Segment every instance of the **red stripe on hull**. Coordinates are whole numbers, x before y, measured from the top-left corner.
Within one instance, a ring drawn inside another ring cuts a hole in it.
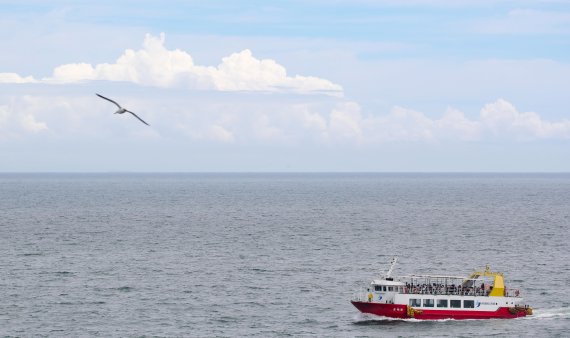
[[[462,319],[508,319],[522,317],[527,315],[523,310],[515,314],[512,314],[507,307],[502,307],[495,311],[481,311],[459,310],[437,310],[415,309],[421,311],[421,313],[416,312],[413,318],[421,320]],[[377,303],[352,301],[352,303],[360,312],[393,318],[410,318],[407,313],[407,306],[399,304],[385,304]]]
[[[375,315],[388,317],[395,318],[408,318],[407,311],[407,306],[399,304],[385,304],[369,302],[362,302],[352,301],[351,303],[359,310],[364,313],[374,314]]]

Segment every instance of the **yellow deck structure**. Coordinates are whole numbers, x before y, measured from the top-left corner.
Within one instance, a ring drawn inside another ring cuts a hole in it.
[[[471,279],[475,279],[481,276],[489,277],[493,277],[494,279],[493,283],[493,287],[489,295],[490,296],[502,297],[505,296],[505,291],[504,278],[502,273],[489,271],[491,270],[487,264],[485,271],[476,271],[472,273],[469,277]]]

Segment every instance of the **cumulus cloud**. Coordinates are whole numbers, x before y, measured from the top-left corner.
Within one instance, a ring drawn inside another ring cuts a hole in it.
[[[430,140],[436,139],[441,140],[452,139],[466,141],[473,141],[486,139],[489,134],[496,138],[515,140],[554,139],[570,139],[570,120],[564,120],[556,122],[545,121],[539,114],[532,112],[519,112],[514,105],[502,98],[496,101],[485,105],[480,112],[478,118],[471,120],[466,117],[464,113],[450,107],[440,119],[430,119],[421,113],[416,114],[415,122],[407,124],[403,129],[416,129],[423,132],[423,139]]]
[[[470,118],[458,109],[448,108],[440,117],[432,118],[422,112],[397,106],[384,114],[365,114],[358,103],[349,101],[338,102],[331,107],[298,104],[293,106],[285,104],[271,107],[271,113],[265,113],[261,107],[259,111],[250,111],[251,107],[245,108],[247,114],[238,109],[229,113],[231,118],[220,119],[213,110],[209,120],[187,122],[200,130],[212,131],[212,124],[219,125],[232,133],[225,141],[240,142],[261,142],[265,144],[304,144],[308,142],[332,145],[344,144],[351,145],[380,145],[390,143],[415,142],[425,143],[499,141],[508,141],[512,142],[545,139],[570,139],[570,119],[553,122],[545,120],[538,114],[533,112],[520,112],[510,103],[502,98],[484,106],[477,117]],[[217,139],[224,141],[223,137]]]
[[[424,115],[423,113],[401,107],[394,107],[388,115],[384,116],[373,116],[368,119],[373,128],[368,131],[374,134],[374,141],[378,141],[382,142],[389,141],[409,141],[432,140],[434,137],[434,122]]]
[[[38,112],[34,108],[27,104],[24,109],[18,109],[12,104],[0,105],[0,139],[15,137],[28,134],[33,134],[49,130],[47,123],[43,121],[39,121],[37,116]]]
[[[448,108],[441,119],[435,120],[434,124],[441,138],[456,139],[467,141],[477,140],[480,136],[481,130],[481,121],[473,121],[468,119],[463,112],[453,108]]]
[[[170,50],[164,46],[165,38],[163,33],[158,38],[147,33],[141,49],[137,50],[128,49],[113,63],[105,63],[94,65],[87,63],[78,63],[66,64],[56,67],[53,71],[52,76],[37,80],[32,77],[22,77],[14,73],[0,73],[0,83],[13,83],[38,82],[54,84],[59,83],[71,83],[96,80],[129,82],[141,85],[171,88],[181,88],[215,90],[222,91],[258,91],[281,92],[308,93],[321,92],[337,96],[342,94],[342,87],[327,80],[316,77],[299,75],[289,76],[285,67],[270,59],[256,59],[250,50],[246,49],[224,58],[217,67],[196,65],[191,55],[184,51],[178,49]]]
[[[35,80],[32,76],[23,77],[16,73],[0,73],[0,83],[17,83],[15,84],[22,83],[35,83],[39,81]]]
[[[448,108],[440,118],[431,118],[420,112],[400,107],[395,107],[387,114],[370,114],[364,117],[357,103],[345,103],[333,109],[329,115],[324,139],[328,141],[335,141],[342,140],[360,144],[379,144],[391,142],[427,142],[464,141],[471,142],[496,139],[518,141],[545,139],[570,139],[570,120],[564,120],[553,122],[544,120],[537,112],[519,112],[510,102],[500,99],[484,106],[477,118],[470,119],[462,112],[453,108]]]
[[[25,130],[33,132],[37,132],[41,131],[46,130],[48,129],[47,124],[43,122],[38,122],[34,116],[30,114],[26,114],[26,115],[21,116],[20,121],[21,125]]]
[[[564,120],[556,122],[552,122],[543,120],[540,115],[534,112],[519,112],[510,102],[500,99],[493,103],[485,105],[480,114],[481,122],[490,132],[497,136],[502,135],[513,136],[519,139],[531,139],[570,138],[570,120]]]
[[[363,135],[362,129],[364,126],[365,122],[362,118],[359,105],[353,102],[348,102],[336,107],[330,112],[328,127],[328,136],[334,138],[338,138],[342,140],[351,139],[361,142]]]
[[[133,100],[127,97],[120,101],[150,121],[152,128],[147,128],[127,115],[113,115],[107,103],[94,97],[28,96],[5,98],[6,105],[0,106],[0,139],[36,134],[63,139],[89,138],[100,139],[134,137],[148,139],[158,139],[162,138],[232,144],[297,145],[355,145],[372,146],[393,143],[414,142],[425,143],[506,141],[511,142],[551,139],[570,139],[570,120],[548,121],[535,112],[521,112],[511,103],[503,99],[484,105],[477,116],[469,117],[459,109],[449,108],[437,117],[431,117],[419,111],[397,106],[386,113],[365,113],[357,102],[327,99],[319,103],[305,103],[281,101],[267,101],[262,104],[254,100],[218,93],[216,97],[226,97],[212,105],[212,98],[193,97],[190,109],[185,98],[173,98],[167,103],[150,98]]]

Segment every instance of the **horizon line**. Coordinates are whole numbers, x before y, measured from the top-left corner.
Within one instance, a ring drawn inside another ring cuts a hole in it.
[[[140,171],[118,170],[116,171],[0,171],[0,175],[9,174],[570,174],[570,171]]]

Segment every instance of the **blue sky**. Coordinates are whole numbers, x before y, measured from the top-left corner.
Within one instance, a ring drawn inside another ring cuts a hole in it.
[[[4,51],[0,57],[0,172],[21,171],[463,171],[570,171],[570,95],[570,1],[449,1],[443,0],[363,1],[168,1],[100,1],[95,4],[73,1],[2,1],[0,8],[1,37]],[[113,105],[94,96],[95,91],[117,100],[151,123],[150,129],[127,115],[113,115]]]

